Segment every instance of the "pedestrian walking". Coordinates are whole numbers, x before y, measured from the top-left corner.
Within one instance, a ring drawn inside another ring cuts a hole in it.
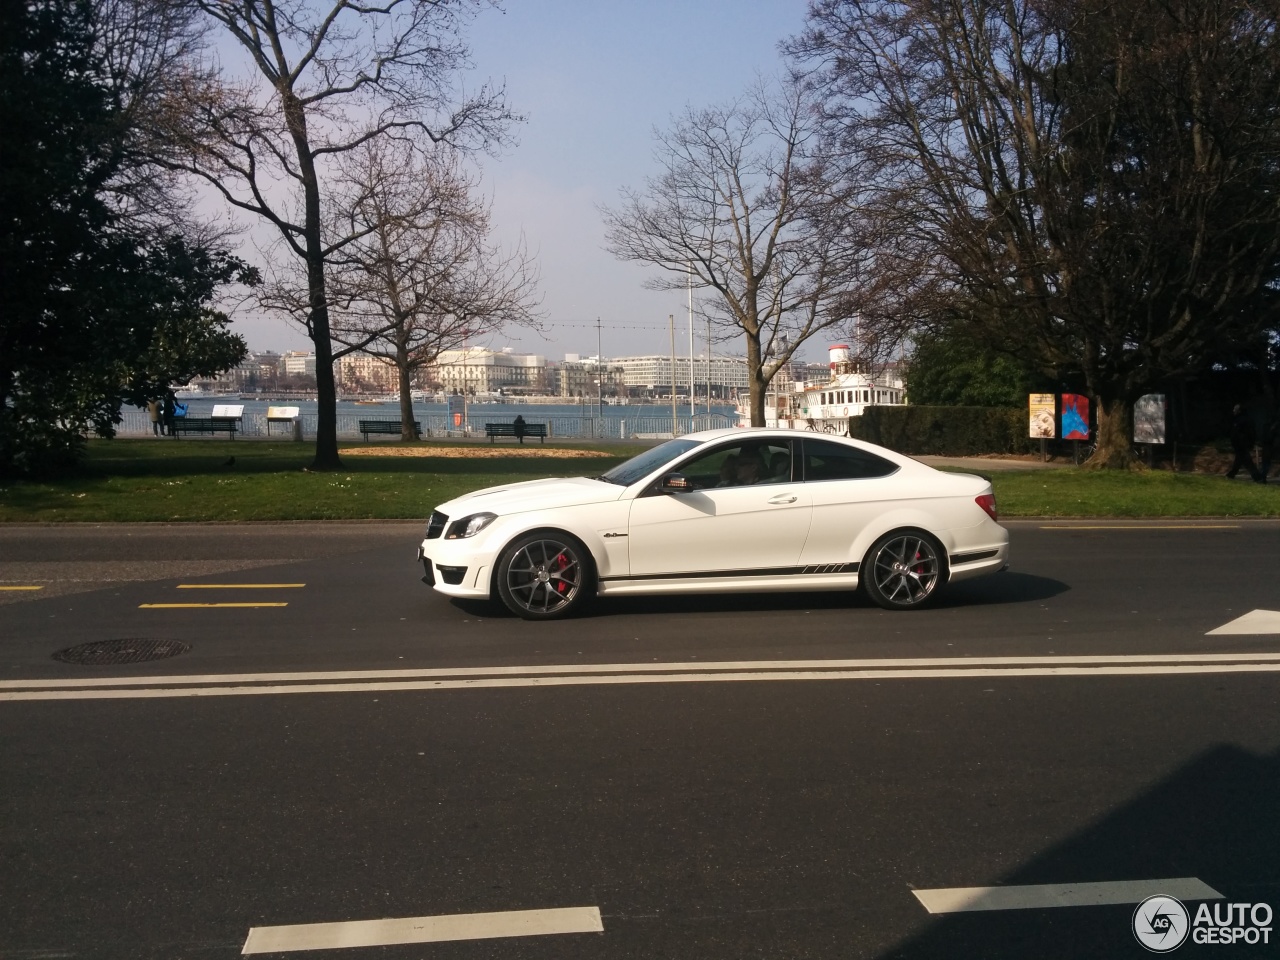
[[[518,438],[520,443],[523,444],[525,433],[526,422],[522,416],[518,414],[515,419],[513,424],[515,437]]]
[[[164,434],[159,401],[153,399],[147,402],[146,406],[149,419],[152,426],[154,436],[163,436]]]
[[[1256,434],[1252,419],[1240,403],[1233,407],[1233,416],[1230,433],[1230,440],[1234,456],[1233,462],[1226,474],[1227,479],[1234,479],[1241,467],[1245,468],[1255,482],[1261,483],[1266,482],[1253,461],[1252,453],[1256,438]]]
[[[175,435],[174,424],[177,402],[175,394],[171,391],[166,394],[161,406],[161,414],[163,426],[163,430],[170,435]]]

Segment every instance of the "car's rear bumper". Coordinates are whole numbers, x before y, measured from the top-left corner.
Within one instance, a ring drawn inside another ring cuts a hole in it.
[[[1009,559],[1009,547],[1006,535],[1005,542],[969,548],[952,553],[948,558],[949,582],[957,582],[997,572],[1007,567]]]

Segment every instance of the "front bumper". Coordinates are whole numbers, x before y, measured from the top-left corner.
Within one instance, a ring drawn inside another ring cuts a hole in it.
[[[459,545],[467,541],[448,541],[436,538],[423,540],[417,551],[417,559],[423,565],[424,573],[422,581],[440,592],[453,597],[481,599],[490,597],[489,574],[492,561],[484,551],[459,549]]]

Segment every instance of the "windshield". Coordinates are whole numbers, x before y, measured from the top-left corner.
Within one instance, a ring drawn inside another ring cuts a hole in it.
[[[685,439],[675,439],[663,443],[620,464],[597,479],[624,486],[629,486],[702,443],[704,441]]]

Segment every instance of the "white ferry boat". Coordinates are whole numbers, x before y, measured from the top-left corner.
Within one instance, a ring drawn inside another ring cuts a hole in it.
[[[901,380],[886,374],[873,376],[858,369],[859,364],[852,359],[848,345],[838,344],[829,348],[829,378],[824,381],[796,382],[787,377],[783,369],[773,380],[766,398],[765,426],[810,430],[847,435],[849,417],[861,416],[868,407],[880,405],[904,405],[905,391]],[[736,405],[739,426],[746,427],[751,425],[749,400],[743,397]]]

